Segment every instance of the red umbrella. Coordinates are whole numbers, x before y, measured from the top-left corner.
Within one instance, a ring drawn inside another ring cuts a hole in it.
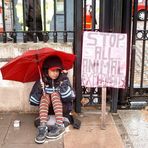
[[[0,68],[2,75],[3,79],[8,80],[12,80],[22,82],[30,82],[35,81],[41,78],[41,74],[40,70],[42,66],[43,61],[48,57],[51,56],[57,56],[61,59],[63,66],[64,69],[67,70],[72,68],[75,59],[75,55],[60,51],[52,49],[53,48],[42,48],[38,50],[31,50],[24,52],[24,54],[13,59],[2,67]]]

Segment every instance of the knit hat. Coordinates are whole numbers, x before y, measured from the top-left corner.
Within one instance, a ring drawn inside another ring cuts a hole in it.
[[[62,62],[58,56],[53,56],[49,57],[44,61],[43,66],[44,71],[45,69],[47,70],[51,69],[49,70],[54,70],[58,69],[62,70],[63,69]]]

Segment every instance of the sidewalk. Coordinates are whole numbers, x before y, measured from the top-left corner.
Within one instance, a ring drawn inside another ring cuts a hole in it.
[[[36,115],[34,114],[20,114],[14,113],[0,114],[0,148],[50,148],[84,148],[82,147],[89,148],[124,148],[124,144],[123,143],[112,116],[109,113],[106,117],[106,130],[101,130],[100,127],[100,115],[102,115],[98,112],[85,112],[78,117],[81,121],[81,128],[79,129],[75,129],[71,126],[68,127],[64,136],[61,138],[55,141],[51,141],[49,140],[45,142],[46,143],[40,145],[35,143],[34,140],[36,133],[36,129],[33,122]],[[14,128],[13,125],[13,121],[15,120],[17,119],[21,120],[21,124],[20,128]]]

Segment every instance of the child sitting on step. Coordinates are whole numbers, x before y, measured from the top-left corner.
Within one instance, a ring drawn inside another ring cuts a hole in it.
[[[40,124],[37,128],[38,131],[35,140],[36,143],[44,143],[46,138],[57,138],[65,132],[65,128],[63,122],[64,116],[68,115],[71,112],[72,108],[72,102],[74,98],[73,90],[72,88],[69,80],[66,73],[62,73],[63,69],[62,63],[59,57],[55,56],[52,56],[47,58],[44,62],[42,67],[43,73],[43,80],[44,84],[41,84],[39,79],[36,83],[35,83],[30,94],[30,104],[33,105],[39,106],[39,114]],[[51,108],[53,109],[55,115],[56,121],[55,125],[49,127],[47,124],[49,112],[50,112]]]

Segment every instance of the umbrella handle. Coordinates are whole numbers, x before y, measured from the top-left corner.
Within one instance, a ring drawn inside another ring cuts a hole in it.
[[[40,82],[42,86],[43,94],[45,97],[45,95],[44,82],[43,81],[40,68],[38,64],[38,69],[40,78]],[[42,85],[42,84],[43,84],[44,85]]]

